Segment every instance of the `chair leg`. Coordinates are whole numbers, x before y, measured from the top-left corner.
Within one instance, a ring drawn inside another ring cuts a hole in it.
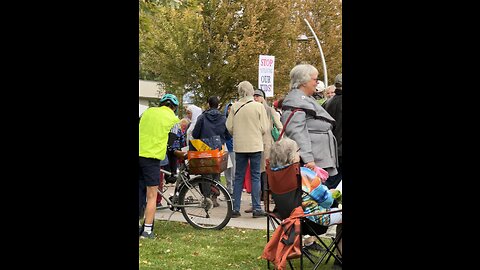
[[[316,270],[325,258],[328,253],[328,256],[325,262],[326,263],[328,263],[329,258],[332,256],[341,263],[342,263],[342,260],[334,253],[336,249],[338,249],[337,245],[339,241],[340,238],[341,240],[341,235],[340,233],[339,237],[334,238],[328,247],[325,244],[325,243],[316,236],[324,247],[326,248],[326,250],[323,255],[321,259],[316,263],[314,268],[312,269],[315,270]]]
[[[307,250],[303,248],[302,249],[302,255],[305,255],[309,261],[313,264],[315,264],[315,260],[319,259],[318,258]]]
[[[288,260],[288,265],[289,263],[290,269],[292,269],[293,270],[294,268],[292,264],[291,260]]]
[[[326,249],[319,260],[315,263],[314,270],[318,268],[320,264],[324,261],[324,259],[327,259],[326,262],[328,262],[328,259],[332,256],[336,259],[341,262],[341,261],[338,257],[334,252],[340,239],[341,239],[341,231],[340,231],[331,243],[327,246],[321,238],[316,234],[314,236],[325,249]],[[311,231],[316,231],[307,223],[305,223],[306,227],[307,225]],[[308,259],[310,259],[308,255],[306,254]],[[328,258],[327,258],[326,258],[328,254]]]
[[[333,244],[333,247],[330,254],[329,255],[326,261],[327,264],[330,258],[330,257],[334,256],[335,259],[340,262],[341,265],[342,261],[335,253],[334,255],[335,250],[339,250],[340,251],[338,247],[338,244],[341,239],[341,234],[335,238],[332,237],[332,242],[331,247]]]
[[[300,243],[299,241],[301,253],[300,254],[300,269],[304,270],[303,269],[303,251],[302,253],[303,245],[303,238],[301,234],[301,231],[300,234]]]

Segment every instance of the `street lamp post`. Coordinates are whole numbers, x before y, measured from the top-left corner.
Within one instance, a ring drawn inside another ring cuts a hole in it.
[[[320,43],[313,29],[307,20],[304,17],[304,20],[307,25],[312,33],[315,40],[319,49],[323,67],[324,78],[324,82],[325,86],[329,86],[328,85],[327,68],[322,48]],[[296,39],[299,41],[308,41],[309,37],[308,37],[305,35],[301,35]]]

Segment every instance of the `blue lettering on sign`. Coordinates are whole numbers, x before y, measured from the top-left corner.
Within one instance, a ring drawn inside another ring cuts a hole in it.
[[[270,76],[261,76],[261,82],[264,83],[271,83]]]

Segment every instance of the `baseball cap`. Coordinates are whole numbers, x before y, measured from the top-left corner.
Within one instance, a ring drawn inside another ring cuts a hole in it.
[[[263,90],[258,89],[254,91],[254,95],[262,96],[265,100],[265,94]]]
[[[334,83],[337,89],[342,89],[342,73],[338,74],[335,78],[335,83]]]

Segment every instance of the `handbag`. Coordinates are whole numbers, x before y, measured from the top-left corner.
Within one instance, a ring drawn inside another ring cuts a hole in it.
[[[271,134],[275,142],[276,141],[277,141],[280,136],[280,132],[276,126],[275,125],[274,119],[272,114],[272,125]]]
[[[297,108],[297,109],[292,110],[291,114],[288,117],[283,127],[282,131],[279,136],[279,138],[280,140],[283,135],[290,120],[294,114],[295,112],[299,111],[303,111],[303,109],[301,109]]]

